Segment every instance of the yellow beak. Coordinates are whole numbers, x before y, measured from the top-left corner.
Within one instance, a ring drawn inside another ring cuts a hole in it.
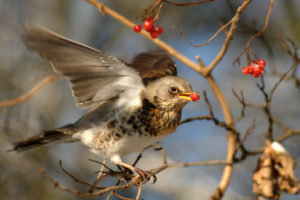
[[[195,101],[199,100],[200,96],[197,92],[187,92],[185,93],[179,93],[178,96],[183,99],[187,101]]]

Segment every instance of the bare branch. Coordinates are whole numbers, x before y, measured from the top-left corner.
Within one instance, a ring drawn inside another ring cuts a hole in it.
[[[298,54],[297,53],[298,47],[295,43],[294,41],[289,38],[285,39],[288,41],[283,40],[282,37],[279,36],[278,38],[282,46],[283,46],[287,53],[290,57],[293,63],[292,64],[292,71],[291,75],[286,77],[285,79],[294,81],[296,87],[300,88],[300,78],[298,78],[296,77],[296,73],[299,68],[300,59]],[[282,73],[278,72],[276,68],[274,69],[273,70],[273,74],[277,75],[282,76]]]
[[[141,193],[142,188],[142,184],[140,182],[138,192],[136,198],[136,200],[139,200]]]
[[[84,181],[80,180],[73,175],[67,171],[62,167],[62,162],[60,159],[59,164],[59,166],[62,171],[67,175],[72,178],[75,182],[82,183],[80,184],[86,185],[94,189],[102,189],[104,188],[93,184],[88,183]]]
[[[0,107],[4,107],[16,105],[26,102],[28,100],[40,90],[50,83],[54,81],[57,78],[53,75],[50,75],[45,78],[39,83],[31,90],[27,93],[19,97],[13,99],[2,101],[0,101]]]

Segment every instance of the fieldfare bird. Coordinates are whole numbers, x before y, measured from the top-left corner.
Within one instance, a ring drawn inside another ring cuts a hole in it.
[[[164,137],[175,131],[180,122],[182,109],[189,101],[195,101],[199,99],[199,95],[193,91],[188,81],[177,76],[175,64],[166,52],[151,52],[139,54],[130,65],[114,57],[107,55],[100,51],[70,40],[39,26],[27,24],[23,32],[23,40],[28,49],[36,52],[43,58],[51,63],[54,70],[68,79],[78,108],[90,110],[74,123],[49,131],[45,131],[40,134],[15,143],[12,149],[18,152],[42,145],[80,140],[94,152],[102,157],[110,159],[112,163],[122,166],[138,173],[142,173],[144,171],[122,162],[121,157],[140,150],[157,142]]]

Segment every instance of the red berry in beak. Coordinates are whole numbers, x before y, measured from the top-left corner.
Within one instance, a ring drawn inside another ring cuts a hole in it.
[[[200,99],[200,95],[198,93],[194,92],[192,92],[190,96],[190,99],[191,97],[192,101],[196,101]]]

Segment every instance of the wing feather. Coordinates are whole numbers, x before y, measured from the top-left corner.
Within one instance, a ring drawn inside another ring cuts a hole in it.
[[[132,98],[137,99],[136,103],[141,105],[140,94],[144,87],[141,77],[136,70],[127,66],[122,62],[116,58],[105,54],[98,50],[73,41],[59,35],[47,29],[31,24],[26,24],[23,34],[23,39],[25,44],[28,49],[36,52],[43,58],[49,61],[52,65],[55,71],[67,77],[70,81],[73,95],[79,108],[92,108],[100,105],[112,99],[115,99],[119,97],[126,97],[119,102],[125,103],[128,102]]]

